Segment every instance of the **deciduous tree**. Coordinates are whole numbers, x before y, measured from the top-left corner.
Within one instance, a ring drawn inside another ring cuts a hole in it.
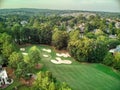
[[[24,59],[23,58],[23,57],[21,53],[14,52],[10,55],[9,60],[9,62],[8,62],[11,67],[15,69],[17,68],[17,64]]]

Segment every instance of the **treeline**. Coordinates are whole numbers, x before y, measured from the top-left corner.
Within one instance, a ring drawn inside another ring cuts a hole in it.
[[[81,12],[83,11],[73,10],[59,10],[45,9],[41,9],[27,8],[20,8],[18,9],[0,9],[0,15],[16,15],[14,14],[19,15],[27,15],[29,16],[36,15],[34,16],[38,15],[42,15],[40,14],[47,16],[55,14],[56,15],[68,13],[74,13]]]
[[[105,42],[101,42],[98,40],[91,39],[85,38],[83,38],[83,39],[75,41],[71,41],[68,45],[68,48],[69,52],[76,60],[86,62],[101,63],[105,56],[107,51],[108,51],[107,46],[103,43]]]
[[[49,15],[56,14],[57,15],[61,14],[65,14],[80,13],[94,13],[100,15],[101,17],[110,18],[114,18],[112,19],[119,18],[120,18],[120,13],[105,12],[90,11],[75,10],[59,10],[45,9],[41,9],[27,8],[20,8],[18,9],[0,9],[0,15],[8,15],[6,14],[11,15],[16,15],[14,14],[19,15],[26,15],[30,16],[35,15],[42,15],[40,14],[45,15]]]

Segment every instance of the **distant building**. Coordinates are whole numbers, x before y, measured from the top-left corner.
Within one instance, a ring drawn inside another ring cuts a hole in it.
[[[8,85],[12,83],[13,81],[13,80],[8,78],[6,70],[2,68],[1,64],[0,66],[0,87],[2,87],[4,85]]]
[[[110,53],[114,53],[115,51],[115,49],[110,49],[109,51]]]
[[[120,52],[120,45],[118,45],[115,50],[115,52]]]
[[[78,37],[83,38],[84,35],[82,34],[84,34],[85,24],[83,23],[78,26],[80,30],[80,36]]]
[[[82,24],[81,24],[78,26],[80,30],[81,33],[84,33],[85,25],[83,22]]]
[[[73,30],[70,26],[67,26],[67,31],[68,33]]]
[[[114,53],[116,52],[120,52],[120,45],[119,45],[114,49],[110,49],[109,52]]]
[[[116,22],[115,26],[116,28],[120,28],[120,22]]]
[[[23,26],[25,26],[28,22],[24,20],[19,23]]]
[[[118,37],[115,35],[109,35],[109,38],[116,39]]]

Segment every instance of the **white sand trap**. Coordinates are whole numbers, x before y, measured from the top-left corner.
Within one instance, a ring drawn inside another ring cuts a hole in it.
[[[56,60],[61,61],[61,58],[57,57],[56,56]]]
[[[70,64],[73,63],[69,60],[63,60],[62,63],[66,64]]]
[[[47,51],[45,52],[51,53],[51,49],[45,49],[45,48],[41,50],[45,51]]]
[[[21,53],[24,55],[28,55],[28,53]]]
[[[61,57],[61,54],[57,53],[55,54],[60,57]]]
[[[49,57],[49,56],[44,54],[43,57]]]
[[[62,63],[55,60],[51,60],[52,63],[56,64],[60,64]]]
[[[25,48],[20,48],[20,51],[25,51]]]
[[[59,54],[61,53],[56,53],[57,56],[62,57],[70,57],[69,53],[63,53]]]
[[[72,62],[73,61],[67,60],[62,60],[61,58],[57,57],[56,56],[56,60],[51,60],[52,63],[57,64],[71,64]]]

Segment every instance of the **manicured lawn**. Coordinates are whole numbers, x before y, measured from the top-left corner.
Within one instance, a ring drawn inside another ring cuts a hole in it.
[[[68,59],[72,61],[72,64],[68,65],[64,64],[57,65],[50,62],[51,59],[55,59],[56,57],[56,53],[54,49],[48,46],[40,45],[41,46],[37,46],[41,51],[41,55],[46,54],[50,56],[46,58],[42,56],[42,60],[40,61],[45,65],[43,69],[44,70],[48,70],[52,72],[55,78],[56,76],[57,80],[60,80],[58,81],[64,82],[64,81],[68,83],[73,90],[120,90],[120,72],[118,72],[114,70],[114,71],[109,67],[105,66],[101,64],[92,64],[84,63],[80,63],[76,61],[72,58],[71,57],[67,58],[62,57],[63,59],[67,59],[68,61]],[[44,48],[53,50],[52,51],[51,53],[50,53],[43,51],[42,50]],[[31,46],[27,46],[29,47],[24,47],[26,48],[26,52],[28,51]]]

